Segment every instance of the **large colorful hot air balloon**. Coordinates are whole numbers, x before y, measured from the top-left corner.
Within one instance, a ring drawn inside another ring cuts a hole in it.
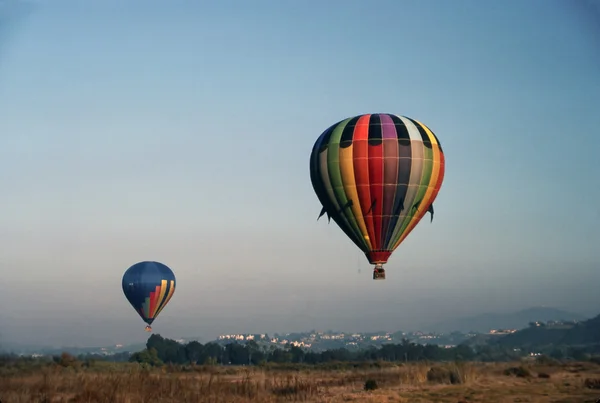
[[[386,279],[383,267],[392,253],[415,227],[428,211],[433,219],[433,203],[441,187],[445,170],[445,162],[443,150],[435,134],[421,122],[404,116],[380,113],[355,116],[336,123],[323,132],[315,142],[310,159],[310,174],[313,188],[323,207],[319,216],[328,215],[365,254],[370,263],[375,265],[372,279]]]
[[[176,287],[176,281],[175,276],[171,269],[162,263],[151,261],[144,261],[135,264],[128,269],[124,274],[122,280],[122,288],[126,298],[141,317],[148,325],[145,329],[148,332],[152,330],[150,326],[172,297]]]

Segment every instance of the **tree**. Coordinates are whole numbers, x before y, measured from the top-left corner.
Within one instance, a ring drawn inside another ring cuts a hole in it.
[[[293,345],[290,347],[291,361],[294,363],[303,363],[305,354],[304,350],[297,346]]]
[[[81,366],[81,362],[77,360],[77,358],[67,352],[63,352],[60,356],[61,357],[56,357],[55,362],[61,366],[64,367],[71,367],[76,368]]]
[[[247,342],[246,347],[248,351],[249,359],[249,364],[253,364],[256,365],[264,361],[265,354],[262,351],[260,347],[256,341],[252,340],[251,340]]]
[[[153,366],[159,366],[163,365],[163,363],[158,356],[157,350],[154,347],[149,349],[145,349],[139,352],[133,354],[130,358],[129,362],[136,362]]]
[[[200,362],[206,363],[208,365],[213,362],[216,364],[220,362],[222,364],[224,360],[223,359],[224,351],[222,347],[218,344],[214,343],[207,343],[204,347],[202,355]]]
[[[247,365],[249,361],[248,349],[244,346],[240,344],[236,343],[230,343],[225,346],[225,350],[226,354],[229,359],[228,363],[235,365]]]
[[[187,361],[187,355],[184,346],[183,346],[174,340],[164,338],[158,334],[154,334],[149,337],[145,347],[149,350],[153,348],[157,351],[158,356],[162,362],[169,363],[179,363],[181,364]]]
[[[186,358],[191,364],[195,364],[199,361],[203,354],[204,346],[197,341],[192,341],[186,344],[185,346]]]

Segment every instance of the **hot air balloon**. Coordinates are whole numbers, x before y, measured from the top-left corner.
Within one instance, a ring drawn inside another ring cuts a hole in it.
[[[172,297],[176,287],[176,281],[175,276],[171,269],[162,263],[151,261],[144,261],[135,264],[125,271],[122,280],[122,288],[126,298],[141,317],[147,324],[145,330],[149,332],[152,330],[150,326]]]
[[[336,222],[342,230],[365,254],[369,262],[375,265],[372,279],[385,279],[384,265],[395,250],[429,211],[433,220],[433,203],[437,196],[443,181],[445,169],[445,159],[441,145],[434,133],[422,123],[412,118],[383,113],[354,116],[335,123],[320,135],[313,146],[310,158],[310,177],[315,192],[323,207],[318,219],[325,214]]]

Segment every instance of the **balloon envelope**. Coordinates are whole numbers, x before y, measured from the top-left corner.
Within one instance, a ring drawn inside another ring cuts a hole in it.
[[[321,215],[326,213],[366,255],[370,263],[380,265],[386,263],[392,253],[429,211],[433,220],[433,203],[441,187],[445,171],[445,158],[440,142],[431,130],[422,123],[408,117],[382,113],[360,115],[337,122],[322,133],[315,142],[310,158],[310,174],[313,188],[323,207]]]
[[[176,281],[175,276],[171,269],[162,263],[151,261],[143,261],[135,264],[125,271],[122,280],[122,288],[126,298],[144,321],[149,325],[153,322],[172,297],[176,287]]]

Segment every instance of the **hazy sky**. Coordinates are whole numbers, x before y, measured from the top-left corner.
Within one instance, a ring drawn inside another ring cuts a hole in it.
[[[322,329],[367,331],[410,329],[450,317],[547,305],[592,315],[600,312],[600,163],[600,13],[590,1],[562,0],[453,1],[345,0],[168,1],[41,1],[1,35],[0,96],[0,342],[87,345],[145,341],[144,324],[122,294],[121,278],[126,268],[141,260],[159,260],[174,269],[178,290],[152,327],[165,337],[213,336],[227,332],[292,331]],[[385,111],[410,116],[427,124],[439,137],[446,155],[446,177],[435,204],[434,223],[424,220],[390,258],[386,281],[374,281],[366,258],[334,223],[316,219],[321,207],[309,181],[308,161],[313,142],[331,124],[355,114]]]

